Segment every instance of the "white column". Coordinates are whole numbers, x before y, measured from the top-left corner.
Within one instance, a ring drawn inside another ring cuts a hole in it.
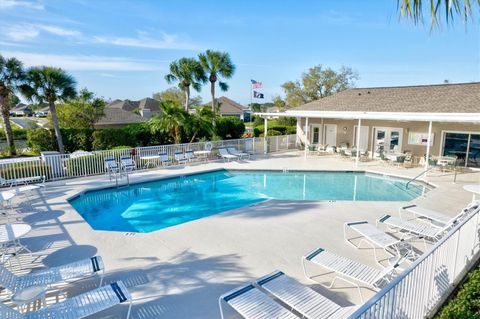
[[[309,130],[308,117],[306,118],[305,131],[305,146],[304,157],[307,158],[309,142]]]
[[[267,143],[268,139],[267,137],[268,127],[268,120],[266,116],[264,119],[264,154],[266,155],[268,151],[268,147]]]
[[[361,120],[359,117],[358,122],[357,128],[356,135],[357,133],[356,140],[356,152],[355,167],[358,167],[360,152],[359,146],[360,142],[360,136],[361,124]]]
[[[429,121],[429,126],[428,130],[427,143],[426,154],[425,165],[425,169],[426,171],[429,167],[429,163],[430,147],[431,140],[432,128],[432,121]]]

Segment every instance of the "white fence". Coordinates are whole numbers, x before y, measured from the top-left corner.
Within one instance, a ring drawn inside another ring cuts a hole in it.
[[[452,291],[478,259],[480,248],[480,208],[458,224],[428,251],[354,313],[349,318],[397,318],[414,319],[432,316],[438,309]]]
[[[137,169],[146,169],[148,166],[145,157],[158,155],[159,152],[168,154],[173,161],[175,152],[196,151],[204,150],[206,142],[201,142],[197,143],[175,144],[132,148],[117,150],[94,151],[90,153],[76,154],[59,154],[25,158],[0,160],[0,178],[7,179],[13,179],[26,178],[38,176],[45,176],[46,180],[54,180],[85,176],[105,174],[104,158],[108,157],[114,157],[118,161],[121,156],[131,156],[135,161],[137,165]],[[213,149],[208,159],[217,159],[217,154],[215,150],[222,147],[232,147],[255,154],[263,154],[265,150],[269,153],[296,148],[296,135],[285,135],[281,136],[267,137],[267,146],[265,149],[264,138],[251,138],[230,140],[212,141]],[[152,164],[156,164],[154,160]]]

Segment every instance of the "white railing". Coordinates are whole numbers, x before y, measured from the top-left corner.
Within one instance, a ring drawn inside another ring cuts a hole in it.
[[[480,246],[480,209],[477,210],[460,222],[429,250],[425,253],[408,268],[394,279],[349,317],[351,319],[362,318],[404,318],[413,319],[429,317],[433,315],[445,301],[449,295],[479,258]]]
[[[108,157],[113,157],[118,161],[121,156],[131,156],[135,161],[137,165],[137,169],[147,169],[145,157],[150,156],[157,156],[159,152],[167,153],[173,161],[175,152],[196,151],[204,150],[206,142],[163,145],[112,150],[97,151],[81,154],[57,154],[26,158],[0,160],[0,177],[7,180],[40,176],[45,176],[46,181],[78,177],[105,174],[104,158]],[[240,150],[250,152],[254,154],[264,154],[264,138],[247,138],[245,139],[224,140],[208,142],[214,147],[208,159],[217,159],[217,154],[215,150],[222,147],[234,147]],[[295,135],[286,135],[282,136],[267,137],[268,152],[274,152],[296,148],[296,139]]]

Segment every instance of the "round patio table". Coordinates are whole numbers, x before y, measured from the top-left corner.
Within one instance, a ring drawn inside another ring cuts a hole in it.
[[[0,246],[2,250],[3,257],[8,255],[8,251],[10,247],[14,248],[13,249],[13,255],[17,260],[20,266],[21,266],[20,260],[18,258],[18,252],[24,249],[30,253],[32,252],[20,243],[20,239],[30,232],[32,228],[30,225],[23,223],[17,223],[15,224],[8,224],[0,225]],[[9,244],[13,244],[11,247]]]
[[[463,189],[466,191],[473,193],[473,197],[472,200],[473,202],[476,198],[476,195],[480,195],[480,184],[469,184],[471,185],[467,185],[463,186]]]

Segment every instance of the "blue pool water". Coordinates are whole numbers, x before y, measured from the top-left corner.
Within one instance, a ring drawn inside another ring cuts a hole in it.
[[[405,187],[406,180],[359,172],[293,172],[259,171],[230,171],[223,170],[212,172],[185,176],[132,185],[127,187],[88,191],[72,199],[70,203],[94,229],[131,232],[149,232],[176,225],[233,209],[246,206],[269,199],[294,200],[398,201],[408,201],[420,196],[425,189],[423,184],[411,184],[407,191]]]

